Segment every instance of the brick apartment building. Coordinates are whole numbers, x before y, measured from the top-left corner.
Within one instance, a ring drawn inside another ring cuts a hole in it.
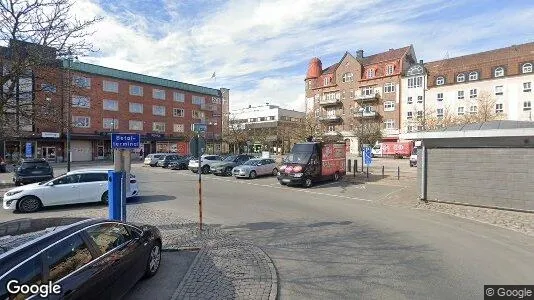
[[[402,125],[402,133],[424,130],[421,119],[423,117],[445,121],[449,118],[463,118],[467,116],[482,113],[493,115],[497,114],[502,119],[525,121],[532,121],[532,104],[534,100],[534,93],[531,86],[534,81],[534,42],[519,45],[426,63],[415,64],[408,71],[402,85],[403,95],[401,107]]]
[[[9,160],[15,160],[25,155],[29,143],[32,157],[42,157],[55,161],[63,161],[67,159],[66,141],[68,122],[63,120],[70,120],[71,153],[72,161],[85,161],[107,159],[111,157],[110,136],[111,132],[140,133],[143,146],[135,152],[142,151],[146,154],[156,152],[187,152],[187,141],[191,134],[191,123],[204,123],[208,125],[206,136],[208,152],[215,153],[221,152],[222,140],[222,129],[228,121],[229,90],[223,88],[219,90],[100,66],[71,60],[56,60],[45,70],[32,70],[32,75],[25,79],[34,90],[29,100],[35,112],[30,120],[16,121],[17,127],[13,134],[0,143],[0,157]]]
[[[389,49],[388,51],[368,56],[364,56],[363,50],[358,50],[355,57],[347,51],[339,62],[323,69],[321,59],[313,58],[310,62],[305,81],[307,103],[313,103],[312,110],[321,122],[326,132],[342,134],[346,142],[350,143],[350,152],[354,153],[358,151],[358,142],[354,132],[358,125],[367,122],[383,124],[384,130],[383,141],[397,141],[400,127],[400,92],[401,77],[411,64],[416,61],[415,53],[412,45],[398,49]]]

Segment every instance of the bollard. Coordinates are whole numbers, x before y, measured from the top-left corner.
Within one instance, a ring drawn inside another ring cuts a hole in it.
[[[382,177],[385,178],[385,170],[383,165],[382,168]]]
[[[369,167],[367,164],[366,169],[366,176],[368,180],[369,177]]]
[[[397,175],[398,180],[400,180],[400,166],[398,166]]]
[[[352,168],[351,170],[351,159],[348,159],[347,168],[348,166],[348,172],[351,172]]]
[[[122,172],[108,171],[108,205],[109,219],[114,220],[121,220],[121,209],[122,211],[121,202],[121,186]]]
[[[358,162],[356,158],[354,162],[354,167],[353,172],[354,170],[354,177],[357,171]]]

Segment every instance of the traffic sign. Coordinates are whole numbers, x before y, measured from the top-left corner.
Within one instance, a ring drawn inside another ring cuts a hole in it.
[[[192,131],[199,133],[205,133],[207,130],[207,125],[205,124],[199,123],[195,123],[193,124],[192,125]]]
[[[200,139],[197,144],[197,137],[193,137],[190,141],[189,144],[190,154],[193,155],[197,156],[198,146],[200,146],[200,155],[202,155],[206,147],[206,143],[204,139],[201,136]]]
[[[371,147],[365,147],[363,151],[364,163],[366,165],[370,165],[372,162],[372,154]]]
[[[112,133],[111,137],[112,147],[114,149],[136,149],[140,147],[140,134],[120,133]]]

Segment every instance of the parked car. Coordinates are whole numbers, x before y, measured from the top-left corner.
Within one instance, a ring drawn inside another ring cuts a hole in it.
[[[180,160],[182,157],[180,155],[176,154],[167,154],[161,156],[156,165],[159,167],[167,168],[170,164],[171,163]]]
[[[14,299],[39,298],[38,293],[50,293],[42,289],[26,294],[16,291],[16,287],[39,285],[60,286],[58,295],[47,294],[41,298],[52,299],[121,299],[140,279],[154,276],[159,269],[161,258],[162,237],[157,227],[100,219],[66,218],[43,218],[39,219],[20,219],[0,224],[0,299]],[[15,284],[11,283],[8,291],[8,281],[17,280]]]
[[[203,174],[207,174],[211,172],[211,166],[216,163],[219,163],[223,161],[222,157],[218,155],[203,155],[202,154],[201,159],[202,166],[200,167],[201,171]],[[192,159],[189,161],[188,168],[189,170],[195,173],[198,171],[199,167],[199,160],[197,159]]]
[[[108,203],[108,169],[81,169],[72,171],[51,180],[27,185],[9,190],[4,194],[3,201],[3,208],[9,210],[16,210],[27,213],[36,211],[46,206],[62,205],[80,203],[97,202]],[[128,198],[139,196],[139,189],[135,175],[130,175]]]
[[[241,165],[247,161],[253,158],[253,156],[245,154],[241,154],[239,155],[232,155],[228,156],[221,162],[212,164],[211,168],[211,172],[215,175],[219,175],[232,176],[232,169],[237,166]]]
[[[233,168],[232,173],[236,178],[248,178],[253,179],[258,176],[267,175],[272,175],[276,176],[278,173],[278,168],[276,163],[274,159],[254,158],[247,161],[243,164],[239,166]]]
[[[38,182],[45,180],[53,179],[53,169],[47,161],[43,159],[27,159],[23,160],[19,166],[15,168],[13,177],[13,181],[17,187],[22,184],[26,184]]]
[[[173,170],[184,170],[188,169],[189,161],[192,159],[194,159],[194,156],[188,155],[186,156],[181,156],[178,160],[170,162],[168,167]]]
[[[410,163],[410,167],[416,167],[417,165],[417,159],[418,161],[417,152],[418,148],[413,148],[409,159]]]
[[[149,154],[145,157],[144,164],[144,165],[148,165],[152,167],[155,167],[161,157],[168,154],[173,154],[171,153],[151,153],[153,154]]]

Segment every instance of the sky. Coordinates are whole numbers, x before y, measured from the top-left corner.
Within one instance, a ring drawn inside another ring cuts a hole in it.
[[[264,1],[241,0],[77,0],[73,13],[81,19],[98,15],[104,19],[93,28],[94,32],[90,39],[97,51],[79,58],[84,62],[215,88],[230,88],[230,109],[271,103],[289,109],[304,110],[304,80],[310,58],[320,57],[324,68],[339,61],[347,50],[354,55],[357,49],[364,49],[364,56],[413,44],[418,60],[430,61],[530,42],[534,41],[534,2],[530,0],[516,1],[456,0],[389,0],[280,0]]]

